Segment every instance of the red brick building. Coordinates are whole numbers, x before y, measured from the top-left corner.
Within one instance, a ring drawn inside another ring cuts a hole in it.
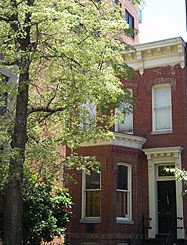
[[[136,46],[136,50],[124,54],[125,61],[137,71],[131,81],[122,80],[123,84],[131,91],[135,99],[135,111],[127,115],[125,123],[117,122],[115,126],[115,139],[107,142],[85,143],[81,149],[81,155],[94,155],[101,163],[101,174],[94,173],[89,176],[82,173],[77,173],[77,183],[70,188],[73,196],[74,205],[73,210],[74,214],[67,237],[71,245],[118,245],[127,244],[128,240],[134,237],[143,216],[151,219],[146,221],[146,225],[152,229],[145,229],[145,238],[154,239],[160,235],[168,235],[173,221],[178,216],[176,227],[181,227],[176,231],[177,239],[185,239],[187,232],[187,198],[184,194],[184,187],[181,182],[177,182],[172,174],[166,171],[164,167],[177,167],[183,169],[187,169],[187,76],[185,64],[186,50],[186,45],[180,37]]]

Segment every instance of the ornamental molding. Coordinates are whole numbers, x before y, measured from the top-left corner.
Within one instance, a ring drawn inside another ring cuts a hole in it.
[[[132,67],[133,69],[138,70],[141,75],[144,73],[144,69],[163,66],[169,66],[167,65],[173,66],[179,64],[182,69],[185,67],[185,49],[186,45],[184,41],[181,37],[176,37],[178,38],[173,38],[165,40],[158,41],[142,44],[136,45],[133,50],[128,51],[123,54],[124,59],[128,66]]]
[[[143,149],[143,151],[147,157],[148,163],[148,184],[149,196],[148,194],[149,202],[149,214],[151,218],[150,223],[150,227],[151,225],[152,229],[148,231],[148,238],[155,238],[155,235],[158,234],[158,220],[157,216],[158,212],[158,204],[157,206],[158,200],[156,182],[158,181],[157,168],[157,164],[163,164],[167,166],[167,164],[171,164],[172,163],[176,167],[180,169],[181,169],[182,163],[181,155],[183,148],[184,147],[178,146],[172,146],[174,147],[169,147],[153,148]],[[184,217],[183,209],[183,197],[182,193],[183,193],[182,181],[176,181],[175,179],[176,191],[176,213],[177,217]],[[178,229],[177,232],[177,238],[182,239],[184,239],[185,236],[184,229]],[[177,227],[184,227],[184,219],[180,219],[182,220],[177,220]],[[167,180],[171,180],[171,178],[166,176],[162,179],[163,181]]]
[[[152,160],[155,159],[153,160],[164,159],[162,158],[167,159],[165,158],[174,159],[178,159],[180,156],[183,149],[184,148],[180,146],[177,146],[173,147],[169,147],[155,148],[143,149],[143,151],[147,157],[148,160]]]
[[[125,147],[135,149],[142,149],[142,145],[146,142],[146,139],[142,137],[126,134],[118,133],[114,132],[116,133],[113,133],[114,137],[115,138],[104,141],[106,140],[99,140],[99,138],[96,142],[94,141],[85,142],[81,144],[81,147],[100,146],[105,145],[112,145]]]

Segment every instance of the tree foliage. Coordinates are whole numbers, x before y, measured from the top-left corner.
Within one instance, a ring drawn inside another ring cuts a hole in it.
[[[72,201],[67,189],[63,188],[59,188],[55,186],[55,180],[48,173],[48,176],[44,176],[38,183],[36,175],[34,175],[29,171],[25,176],[23,192],[23,245],[30,244],[36,245],[41,243],[41,241],[52,241],[55,236],[63,236],[65,231],[65,227],[71,216],[71,211]],[[1,206],[0,211],[0,237],[3,237],[3,209]],[[1,192],[0,198],[3,199],[3,192]]]
[[[82,142],[92,139],[112,137],[110,130],[114,122],[114,106],[123,106],[129,99],[129,95],[123,87],[120,81],[120,75],[128,79],[132,71],[124,62],[122,53],[130,47],[122,41],[121,36],[128,32],[129,27],[122,18],[121,11],[118,6],[109,1],[75,0],[0,0],[0,53],[2,57],[1,62],[1,86],[4,97],[0,100],[2,109],[0,120],[0,141],[2,145],[3,153],[0,160],[6,171],[6,201],[5,244],[21,245],[22,215],[22,199],[23,166],[24,162],[31,165],[38,173],[38,179],[42,172],[52,171],[60,173],[60,168],[66,166],[84,168],[93,164],[94,158],[74,156],[74,149],[78,148]],[[88,109],[83,105],[94,104],[98,110],[96,120],[92,120]],[[66,160],[60,146],[67,145],[71,150],[71,154]],[[84,128],[85,123],[90,127]]]
[[[42,182],[38,183],[32,180],[27,181],[24,191],[23,206],[23,244],[40,244],[42,240],[47,242],[52,241],[55,236],[63,236],[65,231],[65,227],[71,216],[71,212],[70,210],[72,203],[67,189],[55,188],[53,181],[49,178],[45,177]]]
[[[35,158],[37,163],[43,162],[53,164],[59,157],[62,161],[61,155],[56,151],[58,145],[67,145],[72,149],[79,147],[81,143],[87,140],[111,136],[108,131],[114,122],[113,110],[106,110],[130,99],[129,95],[122,86],[118,76],[129,77],[131,70],[124,63],[122,54],[129,46],[122,42],[121,36],[129,29],[122,17],[118,6],[112,5],[107,1],[98,2],[89,0],[69,1],[62,0],[50,1],[36,0],[20,1],[7,0],[0,3],[0,20],[3,27],[0,31],[0,53],[4,54],[2,61],[2,70],[5,64],[14,65],[9,77],[27,73],[27,79],[23,79],[29,90],[28,104],[26,109],[27,115],[27,134],[25,141],[27,145],[27,160],[31,161]],[[4,141],[10,140],[14,130],[14,123],[15,117],[10,115],[8,108],[1,118]],[[97,108],[97,115],[96,122],[90,122],[89,111],[81,105],[93,102]],[[10,83],[5,84],[2,79],[2,85],[6,93],[12,98],[16,91],[16,86],[10,88]],[[82,122],[85,122],[91,126],[85,132]],[[9,154],[9,158],[18,149],[14,147],[13,153]],[[18,89],[21,84],[18,80]],[[8,125],[3,124],[6,120]],[[45,153],[50,152],[50,156]]]

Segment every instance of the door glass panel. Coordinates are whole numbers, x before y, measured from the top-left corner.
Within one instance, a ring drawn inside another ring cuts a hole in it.
[[[169,171],[169,169],[173,169],[176,167],[173,165],[166,166],[162,165],[163,166],[158,166],[158,175],[159,177],[170,176],[174,176],[174,172]]]

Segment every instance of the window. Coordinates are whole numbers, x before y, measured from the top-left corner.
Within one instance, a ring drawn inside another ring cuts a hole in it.
[[[95,125],[96,121],[96,107],[94,103],[92,102],[93,103],[88,103],[83,105],[82,108],[82,114],[81,112],[82,121],[83,129],[86,130],[93,125]]]
[[[115,131],[120,133],[124,133],[131,134],[133,133],[133,113],[130,111],[128,111],[128,107],[129,108],[131,107],[130,103],[126,103],[125,106],[127,110],[127,112],[125,114],[122,112],[121,112],[120,108],[116,109],[116,113],[117,121],[115,125]],[[131,99],[132,97],[132,89],[128,89],[131,95]]]
[[[100,216],[100,202],[101,204],[100,195],[100,173],[95,172],[91,172],[91,174],[90,175],[83,173],[83,207],[82,218],[99,218]]]
[[[153,115],[153,132],[171,131],[172,129],[172,122],[171,103],[171,89],[170,85],[164,84],[166,85],[158,86],[154,86],[152,91],[152,95]]]
[[[170,165],[166,164],[168,165],[159,165],[158,168],[158,177],[164,177],[162,178],[166,177],[170,177],[175,176],[174,172],[172,171],[170,171],[170,169],[173,170],[175,169],[175,165]]]
[[[126,164],[119,164],[117,167],[117,221],[124,220],[131,220],[132,217],[131,212],[131,166]]]
[[[128,23],[130,28],[129,35],[130,37],[134,38],[134,18],[126,9],[125,12],[125,20],[127,23],[127,25]]]

